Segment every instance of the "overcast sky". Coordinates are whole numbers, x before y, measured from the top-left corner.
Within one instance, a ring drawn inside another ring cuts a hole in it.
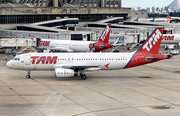
[[[131,9],[132,5],[134,7],[140,6],[139,7],[143,8],[150,7],[154,7],[152,6],[157,7],[161,7],[159,8],[167,6],[175,0],[147,0],[149,1],[143,0],[121,0],[122,4],[122,7],[130,7]]]

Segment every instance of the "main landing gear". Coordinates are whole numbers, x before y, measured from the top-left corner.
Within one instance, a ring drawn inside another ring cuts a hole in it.
[[[26,76],[27,79],[31,78],[30,73],[32,71],[27,71],[28,74]]]
[[[85,71],[80,70],[82,71],[79,71],[79,74],[82,80],[86,80],[87,78],[87,77],[84,72]],[[74,72],[74,76],[78,76],[78,71],[76,69]]]
[[[74,76],[78,76],[78,71],[74,71]]]
[[[80,71],[80,76],[82,80],[86,80],[87,78],[87,77],[83,71]]]

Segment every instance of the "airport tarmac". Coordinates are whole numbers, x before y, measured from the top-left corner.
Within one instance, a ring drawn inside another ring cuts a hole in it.
[[[25,79],[27,73],[26,71],[9,69],[5,66],[5,55],[0,54],[0,116],[179,116],[180,114],[180,55],[174,56],[173,58],[164,60],[159,62],[138,67],[122,70],[104,71],[90,72],[86,73],[89,79],[85,80],[81,80],[80,77],[64,78],[58,78],[54,76],[54,72],[48,71],[35,71],[31,72],[31,79]],[[8,56],[8,60],[10,60],[10,56]]]

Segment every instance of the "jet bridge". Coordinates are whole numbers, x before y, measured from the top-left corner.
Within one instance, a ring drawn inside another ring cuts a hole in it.
[[[34,51],[34,48],[31,47],[36,47],[38,44],[39,39],[37,38],[1,38],[0,41],[0,47],[4,48],[6,49],[6,53],[12,54],[11,55],[12,58],[17,54],[21,53],[28,49],[30,49],[27,51],[31,51],[33,49]],[[18,49],[21,48],[23,49]]]
[[[1,38],[0,41],[0,47],[16,47],[17,50],[19,46],[20,47],[24,47],[24,46],[28,47],[37,46],[38,44],[38,39],[36,38]]]

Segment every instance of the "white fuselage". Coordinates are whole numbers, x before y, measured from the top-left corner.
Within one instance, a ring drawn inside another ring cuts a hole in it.
[[[130,53],[47,53],[30,53],[19,55],[15,58],[19,58],[19,62],[17,59],[17,61],[13,59],[13,60],[8,62],[8,67],[16,69],[25,70],[52,70],[56,68],[60,68],[64,66],[79,66],[77,65],[84,66],[99,66],[100,69],[105,70],[123,69],[128,63],[131,59],[134,53],[134,52]],[[50,62],[46,63],[46,61],[48,58],[48,56],[52,58],[57,56],[56,63],[52,60],[51,65]],[[39,57],[35,60],[31,59],[31,57],[37,57],[37,56]],[[41,60],[41,57],[46,57],[45,61]]]
[[[42,48],[51,49],[51,48],[63,50],[63,49],[66,50],[66,49],[71,50],[75,52],[88,52],[86,51],[90,50],[89,46],[91,43],[95,43],[91,41],[77,41],[61,40],[53,40],[45,39],[41,39],[41,41],[42,43],[39,43],[39,48]],[[41,44],[46,41],[48,43],[43,44]]]
[[[166,18],[142,18],[138,19],[138,21],[142,21],[155,22],[164,22],[168,19]]]
[[[162,39],[161,44],[179,44],[180,42],[180,34],[163,34],[163,38]]]

